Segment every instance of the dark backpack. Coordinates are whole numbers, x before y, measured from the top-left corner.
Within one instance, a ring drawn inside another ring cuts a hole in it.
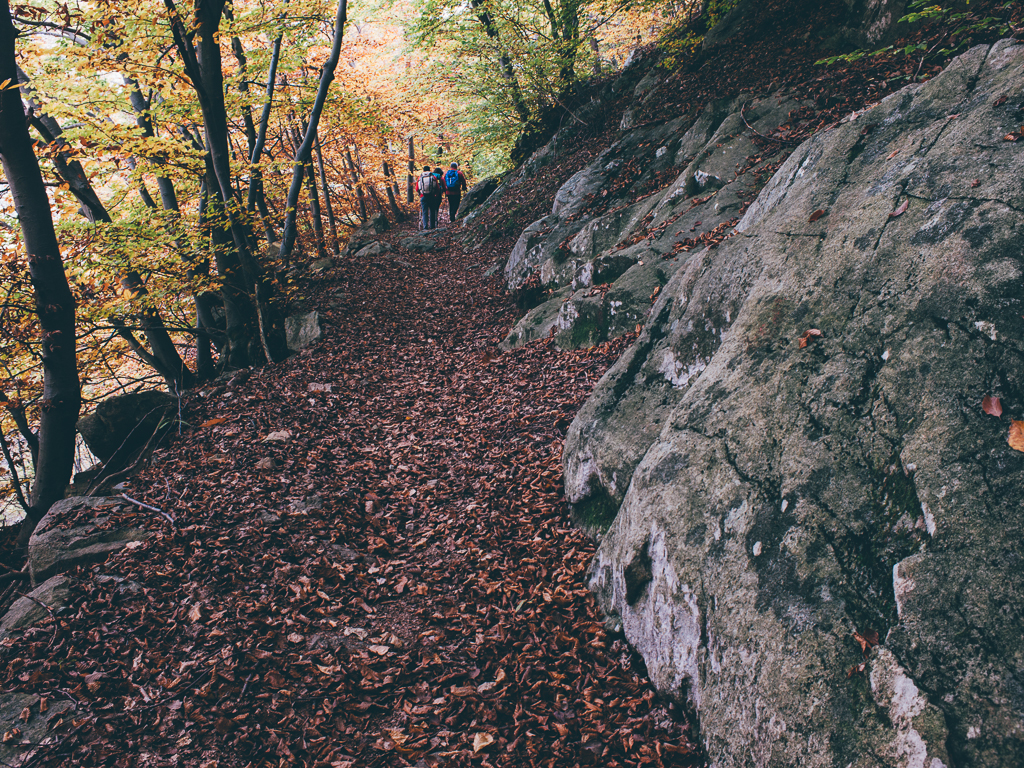
[[[449,190],[453,190],[458,188],[459,184],[459,172],[453,169],[447,171],[444,176],[445,187]]]
[[[420,191],[423,196],[432,196],[440,193],[438,178],[431,173],[424,173],[420,178]]]

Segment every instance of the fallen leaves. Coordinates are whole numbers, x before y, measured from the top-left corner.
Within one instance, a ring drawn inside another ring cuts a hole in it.
[[[826,213],[824,209],[818,209],[812,213],[809,219],[809,223],[813,223],[823,217]]]
[[[225,418],[219,429],[193,429],[154,454],[152,467],[133,480],[132,495],[177,514],[174,530],[153,520],[154,538],[107,561],[103,568],[143,587],[133,594],[82,575],[72,610],[25,640],[38,654],[14,668],[7,648],[2,683],[57,698],[73,690],[82,727],[62,743],[82,768],[131,762],[138,753],[173,754],[182,765],[271,763],[350,766],[467,765],[485,759],[497,768],[555,765],[686,766],[698,764],[685,722],[633,668],[627,646],[606,631],[585,579],[594,545],[571,524],[561,491],[561,441],[579,405],[634,336],[578,352],[561,352],[546,340],[500,355],[496,347],[508,318],[509,302],[483,274],[482,256],[441,250],[416,256],[416,279],[396,264],[339,264],[336,279],[346,281],[345,301],[316,356],[294,357],[241,383],[227,402],[187,394],[182,402],[191,424]],[[152,513],[128,506],[120,513],[151,522]],[[335,298],[333,282],[320,288],[328,302]],[[79,668],[97,676],[91,691]],[[330,391],[309,384],[330,381]]]
[[[804,331],[802,335],[800,336],[798,341],[800,349],[806,348],[812,339],[823,338],[823,333],[820,329],[812,328]]]
[[[909,199],[905,199],[902,204],[897,207],[894,211],[889,214],[889,218],[895,218],[900,216],[908,210],[909,204]]]
[[[203,428],[208,428],[221,425],[226,424],[228,420],[226,418],[218,417],[204,421],[200,426]]]
[[[1020,452],[1024,452],[1024,421],[1011,420],[1008,437],[1008,443],[1011,448]]]
[[[982,405],[983,411],[987,414],[997,417],[1001,417],[1003,410],[999,398],[991,396],[986,396],[983,398]]]
[[[495,738],[490,734],[485,732],[481,732],[474,735],[473,742],[473,750],[474,754],[495,743]]]

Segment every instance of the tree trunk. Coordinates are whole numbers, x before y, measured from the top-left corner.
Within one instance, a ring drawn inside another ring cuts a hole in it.
[[[317,258],[322,259],[326,257],[325,242],[318,190],[312,161],[305,163],[307,192],[309,199],[311,220],[317,251]]]
[[[397,182],[389,164],[385,161],[383,164],[383,170],[385,178],[385,188],[387,193],[389,206],[396,221],[400,222],[405,219],[404,214],[396,203]]]
[[[19,545],[25,545],[38,522],[54,503],[63,498],[73,470],[76,426],[81,402],[81,391],[77,368],[75,324],[75,302],[67,280],[51,215],[47,193],[25,120],[20,89],[4,88],[0,93],[0,158],[20,222],[42,339],[41,355],[44,377],[43,400],[40,407],[39,454],[26,517],[19,535]],[[0,0],[0,79],[12,83],[18,79],[15,57],[16,32],[12,22],[8,0]]]
[[[231,158],[220,46],[218,36],[221,17],[226,0],[197,0],[195,4],[196,34],[200,46],[194,48],[172,0],[163,0],[168,10],[171,30],[177,51],[198,98],[203,117],[206,140],[221,204],[221,213],[225,217],[245,279],[247,291],[252,294],[260,348],[269,363],[286,357],[282,322],[271,309],[272,287],[254,254],[254,250],[247,231],[233,211],[236,199],[231,176]]]
[[[327,214],[329,229],[331,234],[332,248],[335,255],[340,255],[340,246],[335,217],[334,213],[324,165],[320,141],[318,135],[315,142],[315,150],[320,179],[323,193],[323,199]]]
[[[414,137],[408,138],[408,154],[409,160],[408,165],[407,188],[407,202],[411,204],[414,203],[414,176],[416,172],[414,142]]]
[[[530,112],[524,98],[510,58],[507,53],[502,52],[498,63],[499,71],[508,86],[513,106],[522,123],[529,122]],[[500,45],[499,31],[485,5],[485,0],[470,0],[470,4],[484,28],[486,33],[495,43]]]
[[[347,12],[347,0],[339,0],[334,29],[334,39],[329,57],[324,63],[318,89],[308,123],[308,127],[301,146],[294,159],[293,174],[285,208],[285,220],[282,240],[281,257],[286,259],[294,244],[296,235],[295,218],[304,164],[310,160],[314,140],[329,88],[340,57],[340,52]]]

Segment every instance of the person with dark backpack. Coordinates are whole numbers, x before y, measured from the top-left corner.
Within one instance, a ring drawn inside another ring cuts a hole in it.
[[[420,198],[420,229],[435,229],[437,225],[437,212],[439,207],[441,195],[441,186],[437,178],[431,171],[430,166],[424,166],[423,171],[416,184],[416,188]]]
[[[436,229],[438,216],[444,192],[443,173],[440,167],[435,167],[433,170],[433,174],[437,181],[438,192],[433,202],[433,215],[434,225]]]
[[[462,192],[468,189],[468,183],[465,175],[459,169],[458,162],[452,162],[450,168],[444,175],[444,193],[447,197],[448,201],[451,223],[454,224],[461,200]]]

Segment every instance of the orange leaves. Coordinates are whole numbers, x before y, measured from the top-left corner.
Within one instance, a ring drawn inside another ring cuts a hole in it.
[[[1009,431],[1008,440],[1010,447],[1019,452],[1024,452],[1024,421],[1012,420]]]
[[[209,428],[221,425],[227,423],[228,419],[219,417],[217,418],[213,418],[206,421],[201,424],[200,427],[205,428]]]
[[[818,209],[812,213],[809,219],[809,223],[813,223],[824,216],[827,213],[822,209]]]
[[[804,332],[799,339],[799,348],[801,349],[806,348],[812,339],[821,338],[823,337],[823,333],[820,329],[812,328]]]
[[[1024,421],[1015,420],[1011,419],[1007,440],[1010,447],[1015,450],[1020,452],[1024,452]],[[999,398],[987,394],[982,401],[982,409],[987,414],[999,418],[1003,414],[1003,409]]]

